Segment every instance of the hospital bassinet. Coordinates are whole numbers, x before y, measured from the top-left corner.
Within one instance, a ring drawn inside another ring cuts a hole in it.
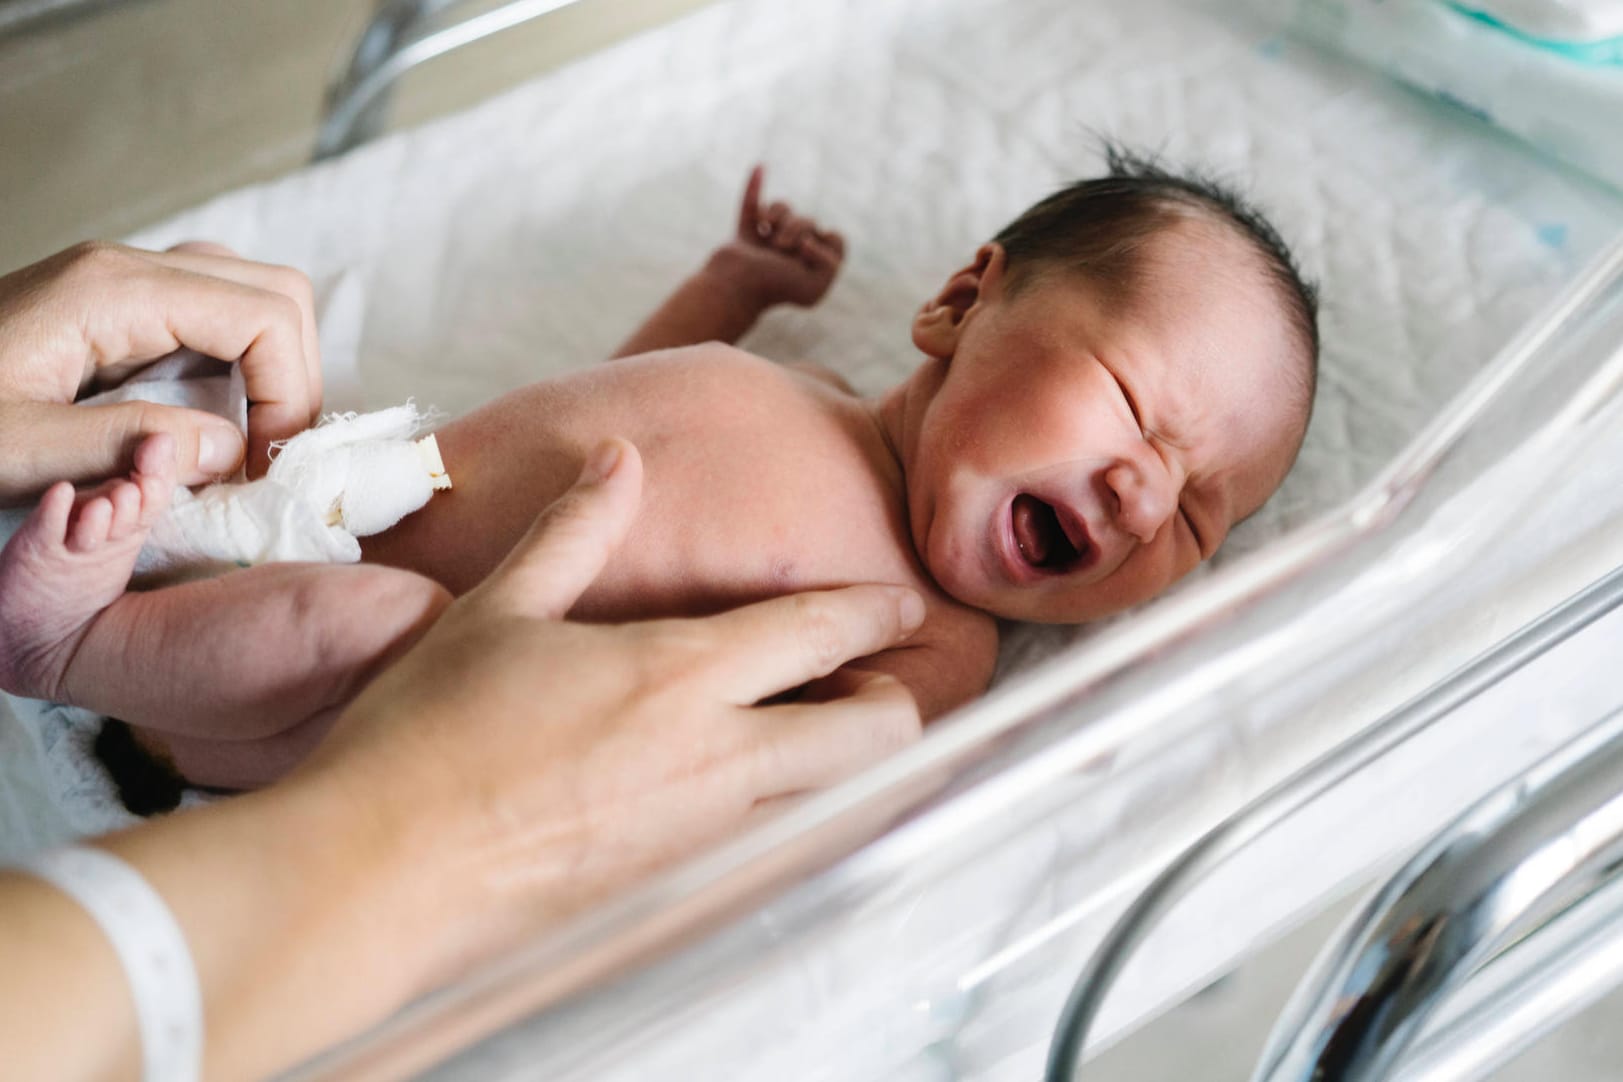
[[[1425,718],[1423,730],[1302,807],[1208,878],[1138,950],[1094,1031],[1101,1043],[1127,1032],[1434,832],[1453,815],[1623,700],[1612,675],[1623,622],[1603,619],[1467,702],[1458,670],[1623,563],[1623,432],[1615,405],[1623,327],[1622,198],[1461,111],[1286,34],[1290,4],[1088,0],[738,0],[606,51],[452,119],[384,138],[290,177],[223,197],[141,234],[141,245],[205,236],[365,293],[358,358],[366,400],[379,406],[408,395],[455,413],[509,386],[601,358],[723,234],[748,165],[768,162],[768,185],[853,238],[844,276],[819,310],[771,315],[746,346],[832,365],[869,392],[910,366],[905,327],[919,299],[1012,214],[1060,182],[1098,167],[1095,132],[1230,176],[1257,196],[1324,286],[1324,359],[1318,408],[1300,464],[1269,507],[1238,529],[1213,567],[1140,613],[1082,633],[1012,629],[993,694],[935,726],[918,748],[634,892],[306,1069],[304,1076],[593,1079],[1023,1079],[1037,1077],[1067,989],[1117,914],[1180,849],[1310,762],[1389,718]]]

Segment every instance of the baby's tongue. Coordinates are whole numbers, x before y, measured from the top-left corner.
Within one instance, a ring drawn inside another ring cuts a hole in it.
[[[1016,541],[1025,559],[1036,566],[1042,566],[1049,556],[1049,540],[1045,520],[1053,514],[1046,505],[1032,496],[1021,494],[1014,499],[1012,506],[1012,525]]]

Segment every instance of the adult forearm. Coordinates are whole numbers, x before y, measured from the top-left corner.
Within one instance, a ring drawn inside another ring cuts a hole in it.
[[[613,354],[614,358],[714,341],[735,343],[752,328],[765,308],[749,289],[740,287],[732,278],[718,271],[713,263],[688,278]]]
[[[21,1078],[136,1079],[138,1062],[135,1015],[123,974],[113,948],[89,914],[57,889],[40,880],[13,873],[0,873],[0,1030],[0,1049],[4,1049],[5,1074]]]
[[[205,1006],[205,1077],[254,1078],[288,1066],[386,1015],[421,989],[424,909],[435,897],[431,886],[407,882],[411,867],[397,835],[369,828],[364,812],[330,791],[307,787],[273,790],[163,820],[97,842],[133,866],[162,896],[183,929],[197,968]],[[66,894],[23,876],[0,877],[0,958],[0,1043],[19,1078],[135,1078],[137,1040],[129,989],[116,957],[97,926]]]

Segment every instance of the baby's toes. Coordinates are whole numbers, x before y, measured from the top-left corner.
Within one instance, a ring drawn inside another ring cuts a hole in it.
[[[70,517],[74,511],[76,496],[73,486],[67,482],[57,482],[45,492],[33,513],[39,525],[40,537],[55,545],[63,545],[66,541]]]
[[[113,517],[113,505],[107,496],[97,496],[80,505],[68,528],[66,548],[75,553],[87,553],[95,551],[108,537]]]
[[[138,480],[142,477],[150,477],[167,482],[166,487],[173,487],[177,474],[175,437],[168,433],[157,433],[147,437],[138,445],[134,457],[134,465]]]
[[[126,538],[139,524],[143,499],[141,489],[131,482],[125,481],[115,485],[107,495],[112,511],[107,536],[108,541],[120,541]]]
[[[141,527],[148,528],[155,524],[169,507],[177,481],[173,438],[166,433],[148,438],[137,450],[135,461],[136,469],[133,478],[139,489],[141,503],[139,521]]]
[[[175,486],[174,480],[142,475],[137,478],[140,495],[140,508],[138,518],[138,528],[149,529],[161,519],[170,506]]]

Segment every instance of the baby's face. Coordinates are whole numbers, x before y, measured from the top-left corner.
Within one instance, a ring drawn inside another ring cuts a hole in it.
[[[1086,281],[1072,275],[1038,279],[1010,296],[996,246],[980,273],[973,304],[959,302],[948,351],[931,347],[928,305],[915,326],[915,340],[939,361],[907,469],[909,512],[916,546],[935,580],[957,599],[1004,617],[1049,622],[1085,622],[1120,611],[1159,593],[1218,549],[1233,524],[1260,506],[1279,484],[1293,459],[1301,420],[1283,386],[1293,347],[1282,315],[1260,279],[1236,266],[1218,239],[1206,238],[1157,271],[1152,299],[1129,312],[1105,302]]]

